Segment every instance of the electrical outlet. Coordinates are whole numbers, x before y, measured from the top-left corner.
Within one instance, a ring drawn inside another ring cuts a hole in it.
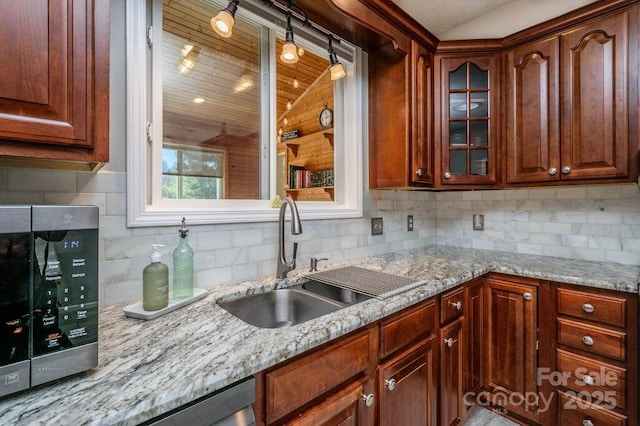
[[[383,233],[383,218],[372,218],[371,221],[371,231],[372,235],[382,235]]]
[[[480,214],[474,214],[473,217],[473,230],[477,230],[482,231],[484,230],[484,215]]]
[[[408,215],[407,218],[407,231],[413,231],[414,223],[413,215]]]

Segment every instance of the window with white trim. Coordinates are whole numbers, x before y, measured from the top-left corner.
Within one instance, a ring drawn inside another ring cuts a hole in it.
[[[278,144],[286,117],[278,103],[278,86],[284,79],[278,68],[278,44],[285,37],[281,17],[262,9],[259,3],[245,0],[237,11],[233,37],[223,39],[214,32],[208,22],[222,6],[214,1],[190,0],[139,0],[127,2],[127,93],[128,127],[127,131],[128,211],[128,226],[154,226],[175,224],[176,217],[189,216],[191,223],[227,223],[277,220],[277,210],[270,207],[276,194],[284,195],[282,149]],[[333,46],[346,71],[347,77],[333,82],[332,99],[317,99],[334,107],[334,118],[331,141],[334,154],[332,199],[328,201],[298,201],[298,207],[304,219],[324,219],[362,216],[362,150],[365,128],[366,72],[363,68],[365,54],[360,49],[343,42]],[[327,40],[305,27],[295,26],[296,44],[304,48],[306,56],[327,60]],[[288,71],[302,75],[310,72],[301,61]],[[307,106],[300,100],[296,105],[301,108]]]

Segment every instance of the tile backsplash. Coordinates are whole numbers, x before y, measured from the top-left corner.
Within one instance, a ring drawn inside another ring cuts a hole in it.
[[[329,257],[329,263],[436,244],[451,245],[592,260],[603,260],[640,266],[640,192],[636,184],[487,191],[435,192],[403,191],[365,191],[364,217],[359,219],[303,221],[304,234],[292,238],[299,242],[298,268],[307,268],[311,257]],[[151,243],[164,243],[163,261],[171,266],[171,253],[178,241],[179,217],[174,227],[126,228],[126,173],[106,171],[88,173],[10,168],[0,168],[0,203],[93,204],[100,208],[100,279],[102,304],[107,305],[141,299],[141,271],[148,262]],[[277,223],[269,222],[220,225],[190,226],[189,240],[195,252],[197,286],[205,288],[221,283],[238,281],[276,273]],[[371,236],[370,217],[383,217],[384,235]],[[473,231],[472,214],[484,214],[485,231]],[[414,215],[414,232],[406,231],[407,214]]]

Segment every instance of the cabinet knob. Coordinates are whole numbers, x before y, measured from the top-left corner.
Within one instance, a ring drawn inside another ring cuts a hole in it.
[[[453,302],[449,301],[449,304],[455,309],[459,311],[462,310],[462,303],[461,301]]]
[[[549,168],[548,171],[549,175],[553,175],[552,176],[557,174],[557,168],[553,167]]]
[[[527,292],[526,291],[523,295],[523,298],[527,301],[529,301],[533,299],[533,297],[531,293]]]
[[[589,419],[584,419],[582,423],[583,426],[595,426],[594,422],[593,421]]]
[[[586,385],[591,386],[595,385],[596,383],[596,381],[594,377],[588,375],[584,375],[582,378],[582,380]]]
[[[562,169],[562,173],[565,174],[569,174],[571,172],[571,168],[568,166],[564,166]]]
[[[450,172],[445,172],[444,174],[444,178],[446,179],[450,179],[452,175]]]
[[[423,170],[424,169],[420,168],[416,171],[416,175],[420,177],[423,175]]]
[[[385,381],[385,385],[388,389],[389,391],[393,391],[396,387],[397,383],[395,379],[391,378],[392,379],[386,379]]]
[[[588,346],[592,346],[594,344],[594,340],[592,337],[588,336],[583,336],[582,340],[584,344]]]
[[[367,407],[371,407],[374,403],[374,395],[372,394],[363,394],[361,397]]]
[[[444,338],[444,342],[449,348],[452,347],[455,342],[457,342],[457,339],[449,338],[445,339]]]
[[[584,312],[590,314],[594,312],[595,310],[594,306],[591,304],[586,303],[584,304],[583,304],[582,308]]]

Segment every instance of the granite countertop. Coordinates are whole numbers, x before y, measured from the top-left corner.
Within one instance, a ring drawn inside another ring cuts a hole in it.
[[[100,311],[99,365],[96,369],[0,400],[0,418],[3,424],[113,425],[133,425],[154,417],[237,381],[319,345],[451,288],[472,278],[492,271],[638,294],[640,267],[443,246],[432,246],[427,248],[383,255],[337,264],[330,264],[330,268],[351,265],[412,278],[425,284],[384,300],[371,299],[293,327],[278,329],[260,329],[244,323],[216,305],[217,301],[297,284],[305,270],[293,271],[288,279],[280,281],[272,277],[218,286],[208,292],[204,299],[152,321],[145,321],[124,317],[121,305],[107,307]]]

